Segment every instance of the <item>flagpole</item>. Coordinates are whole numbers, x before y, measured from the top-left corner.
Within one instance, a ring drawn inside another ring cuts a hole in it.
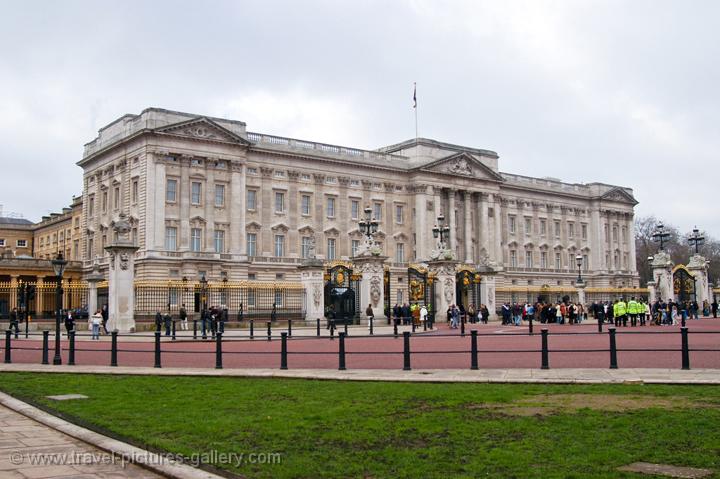
[[[413,99],[414,99],[415,120],[415,133],[416,145],[418,141],[418,114],[417,109],[416,88],[416,82],[414,82],[414,95]]]

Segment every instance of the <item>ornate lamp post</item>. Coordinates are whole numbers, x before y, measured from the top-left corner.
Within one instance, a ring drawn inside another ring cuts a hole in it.
[[[582,255],[578,254],[575,258],[577,267],[578,269],[578,274],[577,283],[582,285],[583,281],[581,274],[581,268],[583,263],[583,259]]]
[[[55,343],[55,351],[53,360],[53,364],[58,365],[62,364],[60,352],[60,329],[62,310],[62,297],[63,293],[62,286],[62,279],[64,270],[68,262],[63,257],[62,252],[58,252],[57,257],[50,262],[57,277],[56,298],[56,320]]]
[[[203,314],[204,316],[206,309],[207,311],[207,300],[208,282],[204,274],[203,274],[200,280],[201,290],[202,315]]]
[[[377,233],[379,222],[371,216],[372,210],[368,205],[364,209],[365,216],[359,222],[359,227],[360,231],[366,238],[366,243],[368,248],[374,244],[373,236]]]
[[[703,245],[705,238],[700,233],[697,227],[695,227],[692,232],[692,233],[688,238],[689,243],[694,246],[695,250],[695,254],[699,254],[699,246]]]
[[[665,231],[663,223],[661,222],[656,226],[656,230],[652,235],[653,240],[660,243],[659,251],[664,251],[664,244],[667,239],[671,236],[669,232]]]
[[[434,239],[439,239],[439,245],[438,247],[440,251],[446,250],[446,242],[449,238],[449,234],[450,228],[445,222],[445,216],[441,213],[437,218],[437,222],[432,230]]]

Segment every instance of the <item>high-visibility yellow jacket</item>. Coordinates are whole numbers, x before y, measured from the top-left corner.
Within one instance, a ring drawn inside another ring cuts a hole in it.
[[[614,305],[613,309],[613,313],[615,317],[622,316],[626,314],[627,312],[627,306],[625,302],[623,301],[619,301]]]
[[[627,307],[627,313],[633,315],[638,314],[640,311],[639,303],[634,300],[632,300],[628,302]]]

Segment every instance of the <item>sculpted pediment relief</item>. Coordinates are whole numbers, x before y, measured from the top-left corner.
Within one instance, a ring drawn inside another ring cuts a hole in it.
[[[240,136],[205,117],[194,119],[162,127],[155,130],[158,133],[169,134],[189,138],[196,140],[221,142],[248,145],[251,143]]]
[[[258,223],[254,221],[252,221],[246,224],[246,230],[249,231],[253,232],[254,231],[258,231],[261,229],[261,225]]]
[[[605,193],[600,198],[604,200],[614,201],[624,203],[629,203],[635,205],[638,203],[633,196],[628,193],[622,188],[616,187]]]
[[[458,153],[452,155],[419,167],[417,170],[460,176],[470,177],[493,181],[504,181],[500,175],[468,153]]]

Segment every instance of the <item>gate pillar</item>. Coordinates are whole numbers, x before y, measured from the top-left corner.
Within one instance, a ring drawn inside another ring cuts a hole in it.
[[[674,298],[674,294],[672,273],[673,263],[669,255],[663,251],[660,251],[655,254],[651,263],[653,272],[653,276],[658,297],[653,299],[670,300]]]
[[[323,279],[324,269],[322,260],[312,259],[308,259],[302,263],[299,267],[301,279],[305,294],[304,300],[305,318],[306,321],[315,321],[318,319],[324,319],[324,284]]]
[[[134,307],[135,302],[134,279],[134,261],[135,253],[138,249],[129,237],[131,227],[124,213],[121,213],[119,219],[110,225],[117,234],[117,240],[104,249],[110,254],[108,281],[108,311],[110,330],[116,330],[120,332],[134,332],[135,328]]]
[[[380,318],[384,316],[384,307],[385,303],[384,296],[385,292],[384,281],[384,264],[387,257],[385,256],[366,255],[354,257],[352,260],[357,271],[363,275],[360,281],[360,317],[367,320],[366,310],[369,303],[371,305],[375,318]]]
[[[435,278],[435,297],[432,302],[436,317],[436,321],[446,312],[450,305],[456,303],[456,267],[459,262],[455,261],[450,261],[438,260],[436,261],[428,261],[428,268]]]
[[[708,268],[706,258],[698,254],[696,254],[691,257],[687,268],[695,278],[695,284],[696,300],[702,312],[704,300],[710,302],[710,297],[711,298],[707,272]]]
[[[496,290],[495,285],[496,279],[494,274],[483,273],[480,285],[482,303],[485,304],[489,312],[491,321],[497,319],[496,298],[495,292]]]
[[[586,299],[585,290],[586,284],[587,283],[584,282],[580,283],[576,283],[576,286],[578,298],[578,303],[582,305],[585,310],[586,306]]]
[[[97,284],[105,278],[98,272],[97,265],[95,265],[93,269],[92,273],[85,278],[88,283],[88,303],[87,305],[89,318],[98,310],[97,293]]]

